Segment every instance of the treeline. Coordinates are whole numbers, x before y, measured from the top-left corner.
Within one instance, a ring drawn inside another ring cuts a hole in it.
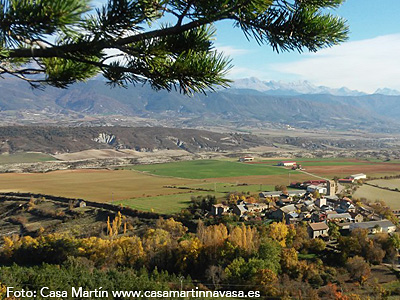
[[[60,299],[69,300],[78,299],[71,294],[72,287],[78,288],[83,286],[83,290],[92,291],[96,290],[109,291],[108,297],[86,297],[83,299],[115,299],[110,292],[114,291],[179,291],[181,279],[186,289],[195,289],[195,285],[190,278],[184,278],[162,271],[155,270],[150,273],[144,268],[137,270],[130,268],[121,269],[113,268],[102,270],[95,268],[91,261],[81,258],[70,257],[61,265],[42,264],[30,267],[16,265],[0,267],[0,277],[3,283],[0,283],[0,299],[5,300],[17,300],[13,297],[6,298],[6,286],[13,287],[14,292],[23,289],[33,291],[39,291],[43,287],[48,287],[45,294],[50,294],[50,291],[67,291],[67,297],[42,297],[38,292],[36,299]],[[121,297],[117,299],[133,299],[130,297]],[[169,299],[183,299],[176,297],[172,297]]]
[[[319,239],[309,239],[305,223],[296,227],[279,223],[255,226],[228,226],[221,224],[206,226],[200,221],[196,233],[190,233],[183,224],[172,219],[159,219],[154,228],[149,228],[139,236],[127,236],[124,218],[120,213],[114,219],[107,222],[107,237],[76,238],[71,236],[59,234],[44,235],[36,238],[28,237],[6,237],[4,246],[0,249],[0,264],[12,266],[0,268],[0,276],[6,285],[26,286],[30,285],[41,286],[24,275],[26,281],[18,279],[20,273],[41,272],[54,266],[40,266],[44,263],[59,266],[61,270],[79,279],[80,273],[73,275],[69,272],[87,272],[100,277],[115,276],[111,281],[120,288],[117,278],[123,274],[133,274],[146,273],[161,272],[167,277],[181,274],[188,278],[193,278],[193,283],[204,289],[249,290],[261,290],[265,296],[282,298],[287,297],[297,298],[300,290],[302,297],[309,299],[339,299],[338,277],[341,272],[337,268],[345,268],[353,280],[364,283],[370,274],[369,264],[380,263],[383,259],[392,257],[400,243],[400,239],[382,235],[378,240],[371,240],[365,232],[360,230],[348,237],[341,237],[333,228],[330,233],[338,234],[339,242],[338,251],[327,251],[325,242]],[[74,281],[60,279],[57,287],[67,289]],[[71,261],[77,262],[82,270],[71,269]],[[360,299],[353,295],[343,299]],[[89,288],[83,279],[81,285]],[[311,259],[301,259],[305,255]],[[361,274],[355,270],[363,270]],[[151,274],[147,278],[151,282]]]

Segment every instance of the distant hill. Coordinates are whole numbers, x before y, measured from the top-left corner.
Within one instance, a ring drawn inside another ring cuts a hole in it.
[[[13,126],[9,127],[0,127],[0,153],[9,153],[34,151],[53,154],[75,152],[91,149],[131,149],[139,151],[150,151],[164,149],[180,149],[190,152],[213,151],[211,152],[230,151],[234,150],[238,151],[263,144],[268,145],[267,141],[258,137],[253,135],[232,133],[223,134],[201,130],[189,129],[165,128],[150,127],[144,128],[109,127],[52,127],[30,126]]]
[[[400,96],[392,96],[379,94],[367,95],[358,95],[356,91],[351,92],[352,96],[339,96],[328,93],[322,94],[307,94],[285,95],[285,89],[273,90],[284,95],[270,95],[255,89],[229,88],[205,95],[197,94],[192,97],[183,96],[176,92],[156,91],[147,86],[131,86],[126,89],[120,88],[110,88],[101,81],[94,80],[84,83],[73,85],[67,91],[48,87],[43,91],[30,89],[26,83],[13,79],[0,80],[0,115],[13,111],[19,112],[25,110],[36,112],[41,115],[52,114],[59,114],[66,118],[72,114],[104,116],[115,115],[134,116],[159,120],[168,120],[172,126],[179,127],[220,126],[226,124],[239,128],[244,127],[263,126],[267,123],[283,126],[287,124],[293,127],[308,128],[321,128],[342,130],[357,129],[384,132],[397,130],[400,120]],[[18,116],[11,121],[18,123]]]
[[[130,149],[142,152],[152,152],[158,150],[181,150],[185,153],[197,154],[202,152],[227,153],[231,152],[240,153],[246,153],[249,148],[264,146],[279,151],[281,145],[290,146],[291,149],[315,151],[313,150],[331,150],[346,149],[351,150],[374,149],[391,149],[392,145],[389,140],[369,138],[332,138],[328,135],[315,137],[309,136],[300,137],[255,135],[244,133],[218,133],[204,130],[157,127],[132,127],[110,126],[80,127],[31,126],[6,126],[0,127],[0,153],[35,152],[53,154],[73,153],[93,149]]]

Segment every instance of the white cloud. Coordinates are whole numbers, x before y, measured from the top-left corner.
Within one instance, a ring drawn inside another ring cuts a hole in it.
[[[298,75],[301,79],[305,79],[319,85],[324,85],[332,87],[341,87],[343,86],[368,92],[374,92],[377,88],[386,87],[400,90],[400,34],[393,34],[360,41],[349,42],[327,49],[320,50],[319,52],[305,55],[307,58],[297,62],[273,64],[269,67],[277,72]]]
[[[238,67],[234,65],[232,69],[229,70],[228,77],[231,79],[237,79],[249,77],[264,78],[271,78],[271,74],[267,72],[260,70],[249,68],[242,67]]]
[[[215,47],[218,52],[223,52],[224,54],[224,55],[232,57],[239,56],[243,55],[248,54],[252,51],[251,50],[245,49],[236,48],[232,46],[225,46],[217,44],[216,43]]]

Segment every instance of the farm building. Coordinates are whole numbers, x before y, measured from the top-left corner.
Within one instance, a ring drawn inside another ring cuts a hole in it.
[[[259,197],[264,198],[272,198],[279,197],[284,193],[281,191],[273,191],[271,192],[261,192],[259,193]],[[287,196],[292,197],[296,196],[301,197],[305,195],[306,191],[304,190],[289,190],[285,193],[286,195]]]
[[[327,182],[327,180],[309,180],[304,182],[303,181],[303,185],[307,186],[311,185],[315,185],[326,184]]]
[[[386,219],[377,221],[362,222],[354,223],[350,224],[350,232],[357,228],[366,229],[371,233],[373,234],[381,232],[391,233],[395,231],[396,230],[396,226],[390,221]]]
[[[288,195],[294,197],[292,196],[296,196],[301,197],[305,195],[306,191],[304,190],[288,190],[287,193]]]
[[[225,205],[221,204],[214,204],[211,209],[211,214],[215,216],[220,216],[229,210],[229,207]]]
[[[259,197],[264,198],[272,198],[279,197],[282,193],[282,191],[274,191],[272,192],[263,192],[259,193]]]
[[[238,204],[234,206],[232,212],[233,210],[233,213],[239,216],[240,217],[241,217],[248,211],[244,204]]]
[[[282,161],[278,163],[278,166],[295,166],[298,164],[294,161]]]
[[[361,173],[359,174],[355,174],[350,176],[349,179],[352,179],[354,182],[354,180],[365,179],[367,178],[366,174]]]
[[[253,161],[254,159],[254,157],[250,156],[243,156],[245,157],[240,157],[239,160],[239,162],[246,162]]]

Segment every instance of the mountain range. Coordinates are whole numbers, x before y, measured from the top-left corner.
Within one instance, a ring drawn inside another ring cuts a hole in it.
[[[203,128],[228,125],[235,128],[262,127],[275,126],[280,127],[319,128],[339,130],[365,130],[377,132],[387,132],[400,131],[400,97],[395,91],[387,89],[379,90],[392,95],[384,95],[380,93],[368,95],[344,88],[335,90],[324,87],[317,87],[307,82],[287,83],[265,82],[252,78],[236,81],[231,88],[205,94],[196,94],[191,97],[182,95],[177,92],[155,91],[148,86],[130,86],[126,88],[111,88],[99,80],[92,80],[85,83],[76,84],[65,90],[48,87],[43,90],[31,89],[27,83],[14,79],[0,79],[0,117],[13,115],[11,121],[18,124],[25,116],[22,112],[27,111],[44,117],[51,114],[58,120],[64,120],[58,125],[68,125],[61,123],[70,116],[94,116],[98,117],[116,115],[157,120],[166,120],[175,127]]]
[[[363,96],[368,94],[366,93],[344,87],[336,89],[323,86],[317,86],[305,80],[303,81],[288,82],[278,81],[263,81],[251,76],[250,78],[244,78],[235,80],[231,87],[233,89],[242,89],[259,91],[269,95],[286,95],[288,96],[310,94],[328,94],[338,96]],[[387,88],[379,88],[373,94],[378,94],[396,96],[400,95],[400,91]]]

